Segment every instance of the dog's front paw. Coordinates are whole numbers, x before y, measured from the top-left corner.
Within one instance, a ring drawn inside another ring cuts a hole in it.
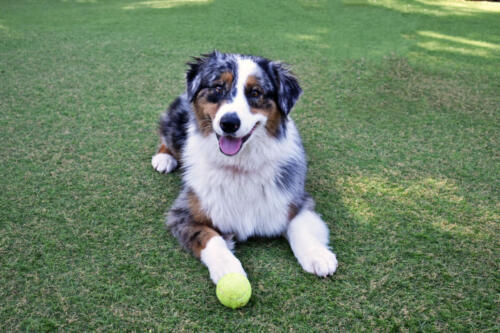
[[[240,262],[237,258],[228,256],[223,259],[224,260],[219,260],[214,263],[209,269],[210,277],[215,284],[217,284],[218,280],[228,273],[238,273],[247,276]]]
[[[151,163],[154,169],[159,172],[162,173],[168,173],[174,170],[177,166],[177,162],[174,157],[173,158],[170,154],[162,153],[158,153],[152,157],[152,159]]]
[[[305,271],[317,275],[321,277],[325,277],[331,275],[336,271],[338,264],[335,254],[325,247],[320,246],[312,248],[301,256],[299,259],[299,262]]]
[[[240,262],[229,249],[225,240],[219,236],[215,236],[210,239],[200,254],[200,260],[209,268],[210,277],[215,284],[217,284],[218,280],[228,273],[239,273],[245,276],[247,276]]]

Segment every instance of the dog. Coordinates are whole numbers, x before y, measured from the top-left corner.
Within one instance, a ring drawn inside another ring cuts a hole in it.
[[[214,52],[196,58],[188,64],[186,92],[177,98],[162,116],[159,123],[160,144],[156,154],[152,158],[152,165],[157,172],[170,173],[181,165],[183,188],[167,214],[166,225],[184,248],[192,253],[208,267],[210,277],[215,284],[227,273],[246,274],[240,262],[232,252],[235,241],[244,241],[251,237],[286,237],[296,258],[305,271],[324,277],[331,275],[336,271],[338,263],[335,255],[328,246],[328,228],[314,209],[314,202],[304,189],[307,168],[305,152],[297,129],[289,114],[302,92],[297,79],[285,65],[262,57]]]

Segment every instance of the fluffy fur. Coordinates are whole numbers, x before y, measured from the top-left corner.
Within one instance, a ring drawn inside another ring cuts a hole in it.
[[[283,64],[259,57],[214,52],[194,60],[188,67],[186,93],[177,98],[160,120],[160,146],[156,155],[152,159],[152,166],[159,172],[172,172],[180,163],[183,171],[183,189],[167,215],[167,226],[183,247],[190,251],[207,266],[214,284],[226,273],[235,272],[245,274],[242,265],[232,252],[233,240],[243,241],[254,236],[273,237],[283,235],[289,240],[293,253],[306,271],[321,276],[332,275],[337,267],[336,256],[328,249],[328,228],[314,211],[314,203],[304,190],[306,171],[306,158],[299,134],[289,114],[302,92],[296,79]]]

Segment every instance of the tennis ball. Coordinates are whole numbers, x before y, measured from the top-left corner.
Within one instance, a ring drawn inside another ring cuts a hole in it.
[[[216,288],[216,293],[217,297],[222,304],[233,309],[239,308],[245,306],[248,302],[251,296],[251,286],[247,278],[243,275],[239,273],[228,273],[221,278],[218,282]]]

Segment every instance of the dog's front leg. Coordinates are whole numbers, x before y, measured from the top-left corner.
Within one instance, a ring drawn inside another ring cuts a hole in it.
[[[305,271],[324,277],[332,274],[336,271],[338,263],[335,254],[329,250],[328,243],[328,230],[326,225],[316,213],[308,209],[304,209],[296,216],[291,220],[286,232],[286,236],[294,254]]]
[[[205,248],[200,253],[200,260],[208,267],[211,279],[216,285],[220,278],[229,273],[239,273],[247,276],[239,260],[234,255],[229,248],[225,240],[220,236],[214,236],[206,244]]]
[[[221,277],[228,273],[239,273],[247,276],[240,262],[231,251],[233,246],[232,240],[226,240],[212,227],[211,220],[200,211],[199,206],[196,201],[196,196],[188,191],[184,190],[174,204],[167,216],[167,226],[185,249],[191,252],[198,258],[208,267],[211,279],[216,284]]]

